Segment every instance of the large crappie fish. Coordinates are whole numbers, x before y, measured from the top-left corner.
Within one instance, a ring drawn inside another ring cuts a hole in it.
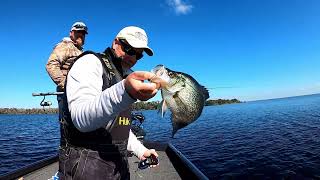
[[[157,65],[152,71],[156,76],[150,80],[156,82],[160,82],[161,86],[161,94],[163,99],[161,103],[161,107],[159,110],[163,116],[167,108],[168,108],[172,111],[171,118],[173,128],[172,137],[180,129],[188,125],[196,120],[201,114],[206,101],[209,97],[208,90],[203,86],[198,83],[194,78],[187,74],[180,72],[173,71],[167,68],[162,65]]]

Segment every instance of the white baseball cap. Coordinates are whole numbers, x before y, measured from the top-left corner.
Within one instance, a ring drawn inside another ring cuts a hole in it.
[[[75,22],[72,26],[70,31],[74,31],[72,30],[79,31],[85,31],[85,34],[88,34],[88,29],[86,25],[82,22]]]
[[[146,53],[150,56],[154,55],[153,54],[153,50],[149,47],[148,46],[148,38],[146,32],[142,29],[138,27],[133,26],[129,26],[124,28],[117,34],[116,38],[123,39],[125,39],[132,47],[137,48],[143,48]]]

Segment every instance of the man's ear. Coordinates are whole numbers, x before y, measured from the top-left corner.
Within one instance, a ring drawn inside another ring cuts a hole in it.
[[[112,43],[112,47],[114,47],[115,48],[117,44],[118,46],[119,42],[119,41],[116,37]]]

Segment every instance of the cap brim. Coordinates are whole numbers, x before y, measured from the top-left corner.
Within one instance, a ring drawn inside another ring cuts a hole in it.
[[[78,31],[84,31],[86,33],[84,34],[88,34],[89,33],[85,30],[81,29],[79,30],[75,30]]]
[[[130,39],[126,39],[124,38],[132,47],[137,48],[143,48],[146,53],[150,56],[154,56],[152,55],[154,54],[152,49],[149,47],[145,45],[139,44],[134,41],[133,41]]]
[[[82,29],[77,28],[79,29],[75,28],[72,28],[71,31],[84,31],[86,35],[87,34],[89,33],[84,29],[80,28]]]
[[[146,48],[144,48],[144,50],[149,56],[153,56],[153,54],[154,54],[152,49],[148,47]]]

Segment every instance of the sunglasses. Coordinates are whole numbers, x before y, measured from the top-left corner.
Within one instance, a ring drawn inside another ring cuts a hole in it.
[[[120,42],[122,46],[124,51],[127,55],[131,56],[135,55],[136,56],[136,60],[138,60],[142,58],[143,56],[142,52],[138,52],[123,39],[119,39]]]

